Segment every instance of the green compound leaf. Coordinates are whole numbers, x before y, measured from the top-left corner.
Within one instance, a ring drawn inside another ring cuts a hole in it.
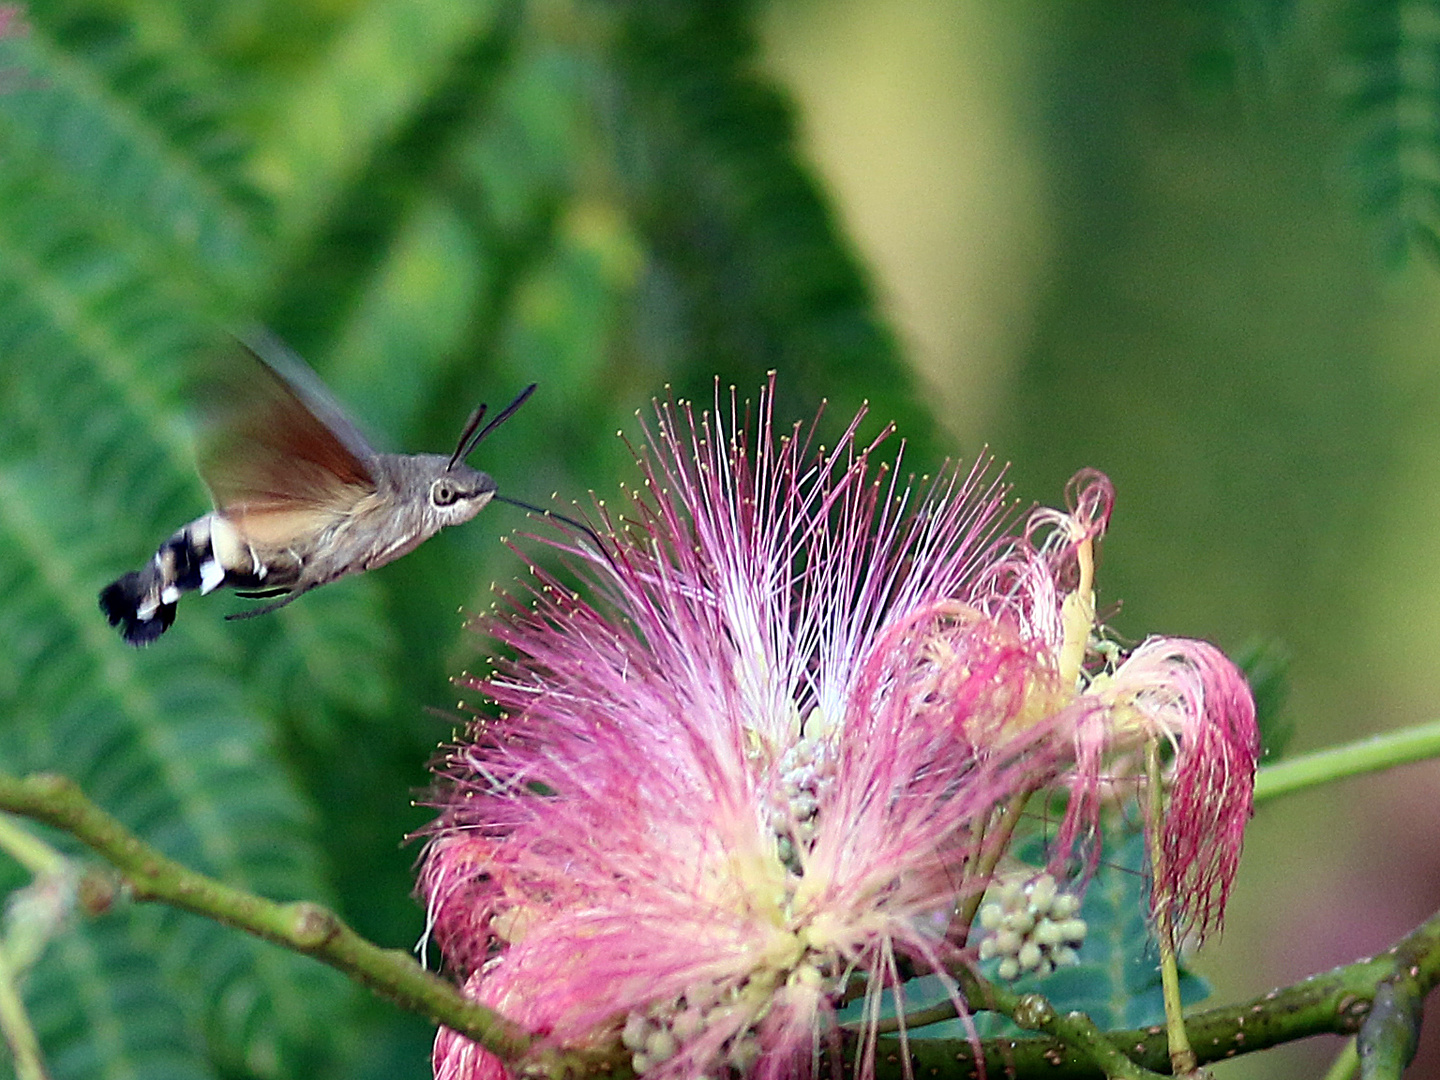
[[[325,856],[314,832],[313,813],[276,753],[271,730],[248,699],[233,639],[214,620],[183,620],[160,649],[138,651],[125,646],[99,613],[95,594],[114,575],[148,557],[161,538],[206,507],[177,405],[184,359],[201,337],[199,314],[143,255],[105,243],[105,224],[36,157],[20,152],[0,172],[0,341],[5,421],[0,428],[0,624],[7,642],[0,665],[8,721],[0,730],[0,762],[8,771],[65,771],[95,800],[150,842],[191,867],[278,899],[326,899]],[[133,949],[146,949],[205,1060],[254,1077],[293,1075],[326,1051],[342,1009],[355,990],[315,963],[178,912],[144,907],[123,916]],[[107,1075],[126,1075],[119,1045],[99,1043],[95,1053],[120,1055]],[[75,1031],[87,1028],[84,1000],[76,998]],[[315,648],[321,671],[338,665]]]
[[[1343,44],[1346,56],[1332,81],[1338,90],[1350,143],[1347,155],[1361,206],[1371,217],[1382,253],[1393,262],[1403,261],[1415,243],[1433,255],[1440,251],[1440,50],[1440,10],[1434,3],[1405,0],[1355,0],[1339,7],[1348,27]]]
[[[148,944],[137,942],[125,916],[119,913],[69,930],[53,942],[29,978],[25,995],[30,1017],[45,1051],[45,1063],[53,1080],[215,1080],[216,1076],[179,992],[168,982]]]
[[[676,382],[679,392],[706,401],[713,372],[744,387],[760,385],[769,369],[782,368],[780,412],[799,417],[812,413],[825,396],[842,423],[867,399],[878,422],[897,421],[921,462],[930,455],[934,420],[920,406],[913,378],[872,304],[869,281],[839,230],[819,184],[795,152],[796,126],[789,98],[762,78],[746,4],[675,4],[662,0],[642,0],[614,7],[615,80],[607,102],[616,128],[615,167],[653,261],[642,318],[661,320],[649,340],[688,352],[703,378]]]
[[[9,50],[16,73],[0,98],[0,119],[21,149],[47,162],[81,206],[106,218],[113,243],[127,251],[153,250],[190,279],[232,292],[254,277],[263,246],[257,222],[263,219],[263,201],[242,173],[245,144],[225,118],[224,100],[217,88],[194,85],[188,74],[196,67],[184,54],[141,49],[126,23],[110,12],[55,3],[32,6],[30,31]]]

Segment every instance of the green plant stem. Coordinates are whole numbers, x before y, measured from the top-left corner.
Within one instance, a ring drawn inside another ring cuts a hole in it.
[[[86,800],[72,780],[60,776],[36,775],[22,778],[0,775],[0,808],[59,828],[77,837],[122,873],[136,900],[164,902],[317,958],[404,1007],[469,1036],[506,1061],[517,1061],[532,1047],[530,1035],[492,1011],[462,996],[451,984],[425,969],[406,951],[380,948],[357,935],[333,913],[311,902],[279,904],[192,872],[140,841],[109,815]]]
[[[0,850],[14,859],[35,877],[60,872],[64,864],[64,856],[25,829],[14,815],[0,813]]]
[[[1440,756],[1440,720],[1374,736],[1344,745],[1293,758],[1259,770],[1254,793],[1256,803],[1348,777]]]
[[[1440,914],[1436,914],[1383,954],[1328,971],[1237,1005],[1191,1013],[1185,1022],[1199,1065],[1227,1059],[1318,1034],[1356,1034],[1369,1013],[1380,987],[1402,979],[1421,998],[1440,981]],[[1096,1080],[1106,1075],[1089,1054],[1080,1052],[1059,1037],[984,1039],[980,1048],[990,1075],[1043,1077],[1047,1080]],[[876,1054],[875,1080],[897,1080],[905,1076],[953,1075],[954,1068],[973,1065],[975,1050],[966,1039],[919,1039],[911,1029],[908,1063],[900,1056],[897,1040],[882,1039]],[[1148,1028],[1106,1032],[1104,1038],[1140,1066],[1162,1073],[1169,1068],[1168,1042],[1163,1025]],[[971,990],[979,981],[969,983],[957,972],[972,1008],[988,1009],[996,998]]]
[[[976,1007],[1001,1012],[1022,1028],[1041,1031],[1064,1044],[1108,1078],[1119,1080],[1157,1080],[1161,1075],[1134,1062],[1082,1012],[1057,1013],[1048,1000],[1036,993],[1017,994],[977,976],[966,968],[954,972],[968,1001]]]
[[[38,837],[33,837],[13,814],[0,814],[0,849],[36,877],[59,873],[65,865],[65,856]]]
[[[15,972],[4,949],[0,947],[0,1030],[10,1051],[17,1080],[48,1080],[39,1043],[24,1006]]]
[[[1359,1071],[1359,1059],[1355,1038],[1349,1038],[1328,1068],[1323,1080],[1353,1080]]]
[[[1024,808],[1036,789],[1031,787],[1015,795],[1007,806],[995,828],[987,835],[982,835],[975,856],[976,866],[967,869],[967,881],[971,890],[958,907],[949,925],[947,936],[963,945],[966,940],[996,866],[1008,847],[1015,830],[1023,816]]]
[[[1424,1000],[1429,988],[1410,971],[1403,971],[1384,981],[1377,987],[1370,1011],[1355,1040],[1361,1080],[1399,1080],[1414,1057],[1418,1047]]]
[[[21,978],[27,964],[26,959],[15,960],[12,942],[0,939],[0,1031],[10,1052],[17,1080],[48,1080],[39,1043],[26,1011],[20,988]],[[64,873],[65,859],[61,854],[28,831],[14,815],[0,813],[0,849],[38,879]]]
[[[1169,1054],[1173,1073],[1181,1077],[1193,1074],[1197,1067],[1196,1057],[1188,1039],[1183,1015],[1178,966],[1174,941],[1172,914],[1173,897],[1163,887],[1162,835],[1163,831],[1163,779],[1158,738],[1151,738],[1146,747],[1147,798],[1146,802],[1147,836],[1151,868],[1152,909],[1158,945]]]

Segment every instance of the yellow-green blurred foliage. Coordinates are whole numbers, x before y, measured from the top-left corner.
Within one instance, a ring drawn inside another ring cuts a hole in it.
[[[1355,37],[1384,34],[1399,17],[1385,4],[1364,10],[1359,35],[1338,5],[1068,4],[933,0],[788,1],[774,6],[766,23],[769,61],[801,101],[807,147],[836,191],[841,215],[876,273],[882,299],[960,454],[990,443],[1025,496],[1050,501],[1076,468],[1098,466],[1116,481],[1117,502],[1102,573],[1102,603],[1124,602],[1112,624],[1124,634],[1173,633],[1206,637],[1233,651],[1255,635],[1283,640],[1291,655],[1292,753],[1435,717],[1440,658],[1440,279],[1424,245],[1398,264],[1384,244],[1390,222],[1362,205],[1368,168],[1354,144],[1372,122],[1343,96]],[[1264,807],[1253,824],[1225,936],[1196,958],[1221,999],[1237,1000],[1383,948],[1440,905],[1440,766],[1427,763]],[[1220,1067],[1217,1076],[1313,1077],[1336,1047],[1330,1038]],[[1243,15],[1288,8],[1276,37],[1246,38]],[[1440,1067],[1433,1035],[1414,1071]]]

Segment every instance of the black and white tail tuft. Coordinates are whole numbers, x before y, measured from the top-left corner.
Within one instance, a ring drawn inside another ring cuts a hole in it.
[[[159,594],[153,563],[143,571],[127,573],[100,592],[99,603],[111,626],[120,626],[123,639],[132,645],[141,646],[151,643],[173,624],[177,605],[173,603],[163,603],[153,599]]]
[[[124,640],[133,645],[142,646],[153,642],[173,624],[178,600],[184,592],[199,590],[209,592],[224,581],[226,573],[212,550],[211,532],[212,516],[208,515],[190,523],[170,537],[142,570],[125,574],[100,592],[99,605],[111,625],[120,627]]]

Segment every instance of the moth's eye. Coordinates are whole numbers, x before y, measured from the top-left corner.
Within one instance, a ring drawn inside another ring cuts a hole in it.
[[[437,481],[432,487],[431,496],[432,502],[437,506],[449,506],[457,500],[459,494],[456,488],[449,482],[443,479]]]

